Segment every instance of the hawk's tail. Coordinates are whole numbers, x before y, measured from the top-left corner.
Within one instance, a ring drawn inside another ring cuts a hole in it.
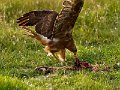
[[[43,45],[44,45],[48,44],[49,40],[47,38],[43,38],[45,37],[35,32],[28,28],[24,26],[21,28],[25,29],[28,34],[27,35],[31,37],[36,39],[37,40]]]

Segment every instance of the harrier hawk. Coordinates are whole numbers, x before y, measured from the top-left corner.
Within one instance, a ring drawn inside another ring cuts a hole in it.
[[[78,65],[79,65],[79,60],[77,54],[77,49],[72,36],[72,30],[76,21],[77,18],[83,6],[84,0],[64,0],[63,4],[63,8],[60,13],[55,12],[57,11],[48,10],[36,11],[32,11],[23,15],[23,16],[17,19],[17,23],[25,29],[29,34],[29,36],[30,36],[36,39],[45,47],[44,49],[47,54],[48,52],[48,55],[53,55],[53,57],[55,53],[57,53],[57,57],[61,62],[65,61],[65,49],[67,49],[74,53],[75,64]],[[26,27],[28,26],[35,26],[35,32]]]

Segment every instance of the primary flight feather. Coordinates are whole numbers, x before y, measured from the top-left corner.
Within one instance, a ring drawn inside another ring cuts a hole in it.
[[[30,36],[38,40],[41,44],[45,46],[45,52],[49,53],[47,54],[49,55],[53,55],[54,57],[54,53],[58,52],[57,54],[57,58],[61,61],[65,61],[65,49],[67,49],[74,53],[74,56],[76,64],[77,65],[79,64],[79,60],[77,56],[77,49],[72,36],[72,30],[76,21],[77,18],[83,6],[84,0],[64,0],[63,3],[63,8],[60,13],[55,12],[57,11],[48,10],[36,11],[32,11],[23,15],[23,16],[17,19],[17,23],[25,29],[29,34],[29,36]],[[35,26],[35,30],[36,32],[33,31],[26,27],[29,26]]]

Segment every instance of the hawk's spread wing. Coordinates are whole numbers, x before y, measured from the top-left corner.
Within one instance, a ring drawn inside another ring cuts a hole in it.
[[[41,11],[32,11],[23,15],[23,16],[17,19],[18,21],[16,22],[20,25],[18,26],[31,26],[35,25],[35,28],[36,32],[47,37],[50,37],[51,36],[54,24],[54,22],[58,14],[57,12],[53,11],[48,11],[45,10]]]
[[[57,17],[54,25],[54,29],[52,30],[54,30],[53,35],[53,37],[62,38],[63,37],[68,33],[72,33],[72,31],[71,31],[74,26],[74,25],[79,14],[83,6],[83,0],[65,0],[63,3],[63,8],[59,15]]]
[[[36,32],[48,38],[54,37],[55,38],[63,38],[67,34],[71,35],[72,31],[72,27],[73,28],[77,18],[82,8],[83,4],[83,0],[64,0],[63,4],[63,8],[61,12],[60,13],[59,15],[57,12],[53,11],[44,11],[46,10],[40,11],[32,11],[23,15],[23,16],[18,19],[17,18],[19,25],[20,26],[31,26],[35,25],[35,28]]]

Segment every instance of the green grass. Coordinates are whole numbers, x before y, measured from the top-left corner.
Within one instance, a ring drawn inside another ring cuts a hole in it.
[[[44,65],[51,66],[61,66],[60,62],[52,57],[47,57],[45,52],[43,51],[43,47],[35,40],[31,38],[24,35],[24,31],[19,28],[16,23],[16,19],[23,14],[32,10],[37,10],[50,9],[55,10],[59,12],[62,8],[61,3],[62,0],[10,0],[3,1],[5,0],[0,0],[0,90],[46,90],[50,89],[55,90],[120,90],[120,70],[114,69],[113,67],[115,63],[120,63],[120,0],[86,0],[82,11],[80,15],[77,20],[76,24],[74,28],[73,35],[77,45],[78,51],[78,55],[81,60],[85,60],[93,64],[98,63],[103,67],[106,65],[111,67],[111,72],[102,72],[100,71],[95,73],[88,70],[76,71],[66,71],[60,70],[52,74],[46,75],[40,73],[34,72],[34,68],[38,66]],[[67,59],[66,64],[69,65],[73,65],[73,57],[72,59],[73,54],[68,51],[66,52]]]
[[[22,80],[20,80],[16,79],[18,78],[13,78],[6,76],[1,76],[0,74],[0,90],[27,90],[25,89],[29,88],[27,84],[25,82],[24,84]]]

